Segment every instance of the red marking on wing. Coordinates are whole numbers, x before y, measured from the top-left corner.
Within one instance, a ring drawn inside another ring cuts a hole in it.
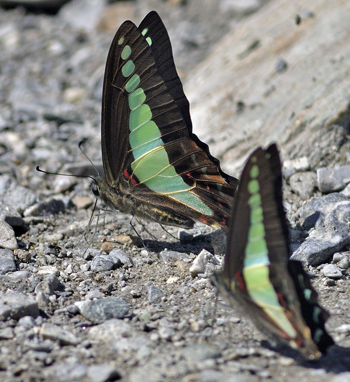
[[[277,293],[278,302],[279,302],[281,306],[285,306],[285,302],[283,297],[284,296],[279,293]]]
[[[208,220],[207,217],[206,217],[203,215],[202,215],[199,220],[204,224],[208,224]]]
[[[235,274],[237,280],[239,284],[239,288],[243,291],[247,291],[245,283],[241,272],[236,272],[236,276]]]
[[[131,179],[131,181],[134,187],[135,186],[137,185],[137,181],[132,177],[131,176],[126,169],[125,169],[123,173],[126,179]]]
[[[282,331],[281,333],[281,337],[285,339],[290,339],[291,337],[286,333]]]

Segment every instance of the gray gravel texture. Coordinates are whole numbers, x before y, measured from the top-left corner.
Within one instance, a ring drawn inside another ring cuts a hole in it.
[[[108,6],[101,2],[74,0],[63,7],[57,15],[33,14],[20,9],[0,10],[0,346],[0,380],[8,382],[33,381],[65,381],[98,382],[117,381],[252,382],[265,380],[282,381],[342,382],[350,380],[349,228],[350,212],[348,167],[336,170],[337,156],[327,157],[325,169],[314,167],[304,154],[285,159],[285,205],[290,223],[293,257],[303,260],[324,305],[331,313],[327,326],[336,343],[328,355],[313,363],[307,362],[284,348],[274,349],[248,320],[223,302],[210,283],[210,274],[221,267],[224,249],[224,235],[198,223],[188,232],[170,227],[165,231],[155,223],[133,221],[134,227],[145,243],[145,248],[129,224],[131,217],[115,212],[106,211],[99,202],[93,213],[94,196],[90,193],[90,179],[45,175],[34,170],[38,165],[46,171],[97,175],[78,148],[78,143],[85,138],[84,151],[101,169],[100,134],[101,86],[105,60],[116,25],[109,30],[101,21],[108,13],[131,14],[139,21],[151,7],[158,10],[168,25],[181,75],[188,78],[212,45],[237,22],[264,8],[262,1],[223,1],[214,16],[209,1],[198,2],[156,1],[122,2]],[[344,132],[337,134],[324,134],[328,144],[345,145],[349,136]],[[326,146],[320,133],[319,147]],[[282,63],[280,72],[289,73]],[[314,140],[309,149],[311,157]]]

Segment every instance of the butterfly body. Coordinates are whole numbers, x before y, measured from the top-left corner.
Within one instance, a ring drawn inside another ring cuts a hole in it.
[[[115,209],[117,205],[117,209],[125,213],[162,224],[189,228],[193,227],[193,220],[189,219],[184,216],[171,211],[170,212],[166,209],[161,209],[159,204],[144,203],[143,200],[135,198],[132,194],[123,192],[122,188],[115,188],[108,186],[104,180],[98,180],[99,193],[101,198],[108,207],[114,209]]]
[[[308,359],[318,359],[334,342],[323,327],[329,314],[317,303],[317,294],[300,262],[289,261],[289,234],[282,199],[282,184],[281,165],[276,144],[265,150],[258,148],[249,158],[241,176],[239,189],[236,195],[228,235],[227,249],[223,272],[215,274],[213,282],[233,308],[238,306],[248,314],[256,326],[275,342],[283,341],[299,351]]]
[[[193,134],[188,101],[185,95],[174,64],[170,41],[165,28],[156,12],[150,12],[138,27],[128,20],[121,26],[114,37],[107,60],[105,73],[102,108],[102,151],[105,179],[98,182],[99,193],[108,204],[121,211],[165,224],[192,227],[196,220],[215,227],[226,227],[238,180],[222,172],[218,159],[211,156],[207,145],[199,140],[197,136]]]

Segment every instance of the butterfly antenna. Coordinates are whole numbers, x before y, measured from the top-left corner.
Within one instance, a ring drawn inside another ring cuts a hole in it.
[[[85,143],[87,140],[88,139],[84,139],[79,142],[78,146],[81,152],[90,163],[96,172],[97,176],[99,177],[101,176],[98,170],[94,164],[85,152],[82,147]]]
[[[55,172],[50,172],[42,169],[38,166],[36,166],[36,171],[49,175],[56,175],[65,176],[81,178],[89,178],[96,184],[97,184],[97,180],[93,177],[89,175],[78,175],[70,174]]]

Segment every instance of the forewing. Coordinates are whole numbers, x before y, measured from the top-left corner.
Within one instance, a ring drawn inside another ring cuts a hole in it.
[[[183,93],[182,86],[174,65],[170,42],[164,26],[156,12],[151,12],[137,29],[131,22],[124,23],[114,38],[107,62],[104,89],[104,97],[102,119],[102,150],[107,182],[112,186],[139,199],[143,199],[150,194],[168,199],[164,206],[170,210],[182,206],[187,217],[220,226],[226,226],[232,203],[237,180],[223,173],[219,166],[219,161],[210,155],[207,145],[201,142],[192,132],[188,101]]]

